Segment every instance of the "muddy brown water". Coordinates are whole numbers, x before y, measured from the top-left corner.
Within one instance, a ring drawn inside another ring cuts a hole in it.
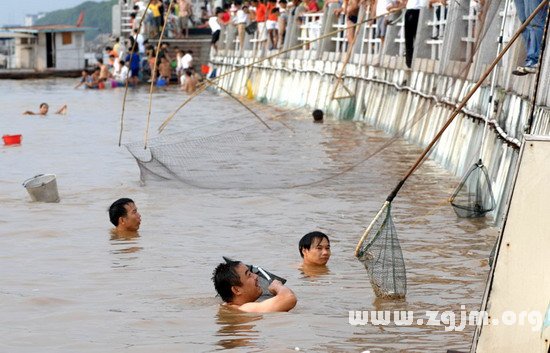
[[[208,190],[172,182],[141,185],[136,161],[124,147],[118,147],[118,130],[123,90],[74,90],[71,79],[0,82],[0,134],[23,134],[22,146],[0,148],[0,352],[207,352],[229,349],[240,352],[388,352],[444,352],[448,349],[468,350],[474,330],[471,326],[460,332],[446,332],[443,326],[349,325],[350,310],[410,310],[422,318],[426,310],[472,310],[479,309],[489,268],[486,262],[497,233],[487,220],[459,220],[445,201],[459,181],[433,162],[426,162],[404,187],[394,202],[394,215],[408,271],[408,294],[405,302],[376,301],[363,265],[352,256],[358,239],[386,197],[421,151],[399,139],[381,152],[341,176],[309,187],[288,189],[244,189]],[[234,313],[221,309],[209,277],[223,255],[260,265],[287,279],[299,300],[297,307],[289,313],[255,315]],[[315,127],[303,112],[292,112],[283,118],[294,126],[316,132],[319,145],[336,161],[341,153],[350,158],[349,149],[360,148],[362,154],[388,141],[390,137],[361,123],[328,121]],[[169,132],[205,126],[241,109],[229,99],[205,93],[168,127]],[[309,276],[300,271],[297,244],[303,233],[320,229],[331,237],[332,253],[328,272]],[[143,217],[139,237],[120,239],[111,236],[107,213],[108,204],[120,197],[133,197]],[[123,143],[143,139],[148,99],[147,89],[129,91]],[[61,202],[57,204],[33,203],[20,183],[39,173],[56,173]],[[150,135],[184,98],[178,91],[170,90],[155,93]],[[66,102],[69,106],[68,116],[21,116],[22,110],[36,109],[42,101],[49,103],[52,111]],[[266,116],[277,111],[273,108],[254,106]],[[283,155],[279,168],[285,168]]]

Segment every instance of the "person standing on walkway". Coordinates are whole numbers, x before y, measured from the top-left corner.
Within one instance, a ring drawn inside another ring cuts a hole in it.
[[[190,2],[186,0],[178,0],[178,7],[179,13],[178,11],[179,24],[180,32],[178,36],[179,38],[184,37],[182,38],[187,38],[189,34],[189,20],[192,15],[192,8]]]
[[[427,0],[405,0],[401,6],[405,6],[406,10],[405,14],[404,33],[405,39],[406,61],[406,65],[408,69],[412,69],[412,63],[414,51],[414,44],[416,37],[420,13],[420,10],[428,5]]]
[[[541,49],[543,33],[545,23],[547,14],[547,10],[548,4],[542,10],[538,12],[522,33],[522,35],[526,49],[526,58],[524,63],[522,66],[518,66],[513,72],[514,75],[520,76],[532,73],[535,73],[539,65],[539,60]],[[542,1],[543,0],[514,0],[516,7],[517,15],[523,24],[526,20]]]

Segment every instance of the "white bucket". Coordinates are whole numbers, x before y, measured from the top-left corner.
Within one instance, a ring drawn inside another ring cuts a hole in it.
[[[41,174],[36,176],[25,181],[23,185],[26,189],[31,197],[32,201],[43,202],[58,202],[60,201],[57,187],[56,176],[52,174]]]

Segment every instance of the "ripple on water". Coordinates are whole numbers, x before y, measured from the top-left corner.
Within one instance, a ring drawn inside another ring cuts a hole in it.
[[[460,220],[445,202],[459,181],[428,160],[409,181],[395,200],[393,211],[408,273],[408,298],[401,303],[375,300],[364,266],[352,257],[357,240],[387,196],[421,151],[399,139],[373,156],[373,152],[390,141],[387,135],[362,123],[329,121],[314,128],[305,114],[293,113],[279,119],[308,132],[317,149],[339,167],[352,169],[332,179],[303,188],[258,190],[206,190],[175,183],[151,183],[140,187],[139,168],[126,149],[117,147],[123,90],[99,91],[73,90],[74,81],[61,79],[34,81],[3,81],[0,92],[3,113],[0,119],[0,133],[22,133],[24,143],[15,149],[0,148],[1,159],[0,178],[0,275],[2,279],[0,331],[3,350],[23,353],[34,347],[57,352],[152,352],[202,352],[232,348],[240,352],[292,352],[296,346],[305,352],[369,351],[374,352],[440,352],[448,348],[467,350],[472,334],[470,327],[462,332],[445,332],[441,326],[353,326],[348,323],[350,310],[411,310],[420,315],[426,310],[447,310],[465,304],[467,309],[476,309],[481,301],[488,268],[486,262],[497,232],[484,220]],[[223,255],[263,266],[286,278],[300,300],[291,314],[251,315],[222,312],[210,279],[212,271]],[[222,121],[245,111],[229,99],[205,93],[188,105],[168,127],[166,133],[192,129],[207,137]],[[332,239],[332,256],[327,273],[306,277],[299,269],[298,239],[311,230],[324,230]],[[111,239],[107,208],[117,197],[133,197],[143,218],[139,236],[132,239]],[[127,102],[123,143],[142,140],[146,117],[147,90],[130,90]],[[39,173],[56,173],[61,200],[60,204],[32,204],[20,182]],[[176,90],[154,95],[150,135],[184,98]],[[68,116],[22,117],[20,112],[37,106],[44,100],[55,106],[68,103]],[[284,168],[285,156],[269,155]],[[272,108],[253,104],[267,115],[274,113]],[[250,165],[261,162],[251,157]]]

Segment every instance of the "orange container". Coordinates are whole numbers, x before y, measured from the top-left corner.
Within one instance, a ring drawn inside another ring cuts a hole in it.
[[[205,64],[201,65],[201,73],[205,75],[209,73],[210,69],[211,68],[207,65],[203,65]]]
[[[2,136],[5,145],[14,145],[21,144],[21,141],[22,135],[3,135],[3,138]]]

